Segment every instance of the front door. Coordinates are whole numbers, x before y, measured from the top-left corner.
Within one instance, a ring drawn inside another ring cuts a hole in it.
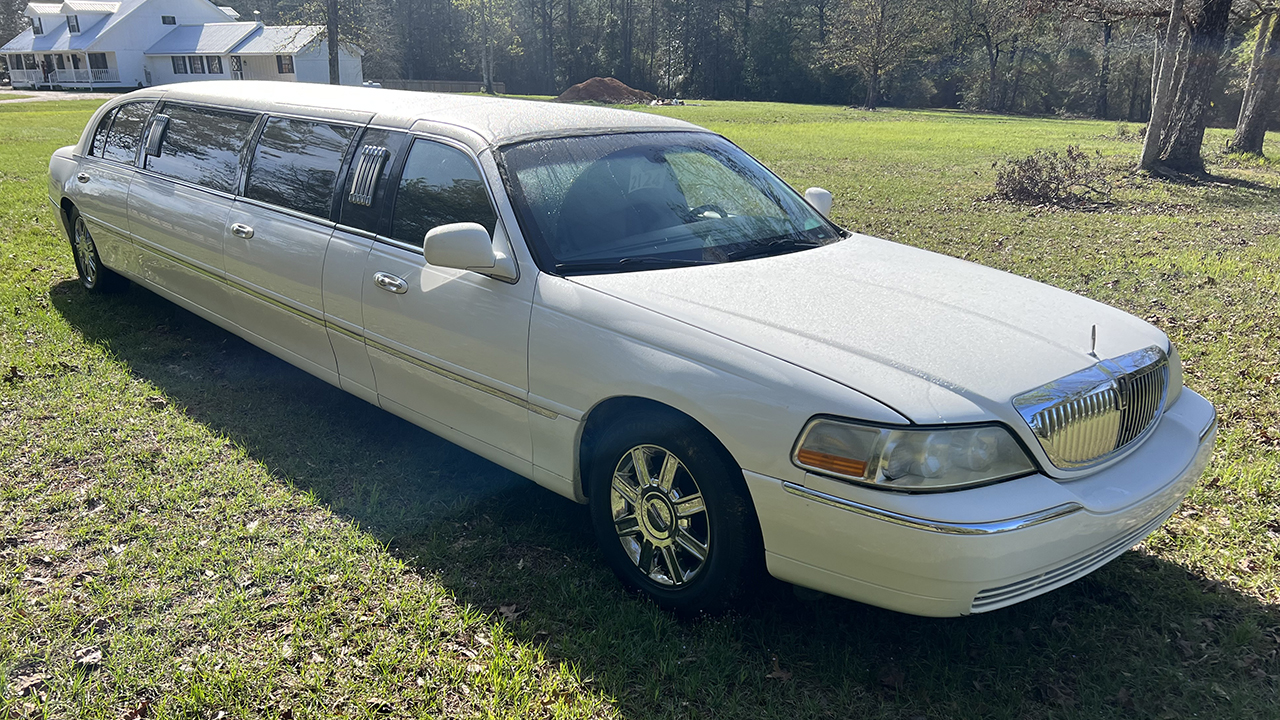
[[[409,151],[393,200],[389,240],[373,243],[364,274],[363,298],[365,335],[380,402],[389,410],[411,419],[426,418],[473,437],[501,451],[508,467],[529,466],[532,456],[528,416],[527,342],[534,283],[530,277],[513,284],[466,271],[426,265],[421,249],[425,233],[433,227],[454,222],[478,222],[497,235],[499,244],[507,241],[476,163],[466,152],[452,146],[417,138]]]
[[[243,80],[243,66],[241,57],[233,56],[230,59],[230,70],[232,79],[239,80]]]

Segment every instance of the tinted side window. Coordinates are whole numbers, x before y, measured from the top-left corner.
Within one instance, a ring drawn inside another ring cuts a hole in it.
[[[341,190],[343,200],[340,223],[375,233],[384,232],[381,224],[383,209],[394,188],[390,186],[390,181],[408,143],[407,136],[399,132],[371,128],[366,130],[353,157],[347,181]],[[353,200],[351,194],[353,190],[361,191],[367,188],[355,188],[357,170],[361,169],[359,161],[366,148],[385,148],[387,154],[372,185],[373,198],[366,204],[362,197],[358,202]]]
[[[102,157],[131,165],[134,161],[137,149],[140,143],[143,126],[153,107],[154,102],[138,102],[125,104],[119,107],[106,137],[106,141]]]
[[[106,138],[111,122],[115,115],[117,109],[113,109],[104,114],[95,130],[92,141],[89,154],[94,156],[101,157],[104,151]]]
[[[345,153],[358,129],[348,126],[282,118],[271,118],[267,123],[255,148],[245,193],[246,197],[324,218],[330,218],[335,186]]]
[[[430,141],[420,139],[415,141],[406,160],[394,205],[392,235],[395,239],[416,245],[421,244],[427,231],[439,225],[461,222],[477,222],[493,233],[496,223],[496,217],[477,167],[466,154],[454,148]]]
[[[164,112],[169,118],[159,157],[147,157],[147,168],[171,177],[229,193],[235,192],[241,153],[249,137],[255,119],[255,115],[176,105],[165,105]]]

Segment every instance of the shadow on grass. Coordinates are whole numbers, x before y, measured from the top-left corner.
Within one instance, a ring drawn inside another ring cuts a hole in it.
[[[988,615],[942,620],[910,617],[831,597],[803,599],[779,582],[763,582],[759,594],[731,615],[682,622],[625,593],[600,562],[584,509],[310,376],[141,288],[110,298],[88,297],[71,281],[52,289],[50,300],[71,325],[142,379],[156,385],[188,416],[237,443],[291,487],[309,493],[377,538],[411,568],[440,582],[460,600],[491,611],[514,603],[522,614],[508,626],[519,640],[543,645],[549,656],[576,664],[626,717],[1093,717],[1274,717],[1280,613],[1157,557],[1132,552],[1093,575],[1043,597]],[[775,659],[790,680],[768,679]]]

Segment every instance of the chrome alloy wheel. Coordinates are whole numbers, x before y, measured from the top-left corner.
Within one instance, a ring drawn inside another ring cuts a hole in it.
[[[659,446],[648,444],[633,447],[622,456],[613,473],[610,495],[613,523],[618,538],[630,559],[649,580],[667,587],[678,587],[694,579],[706,563],[710,549],[709,519],[701,492],[694,477],[676,455]]]
[[[82,217],[77,217],[74,228],[75,250],[76,256],[79,263],[84,285],[91,288],[97,283],[99,272],[94,244],[85,222]]]

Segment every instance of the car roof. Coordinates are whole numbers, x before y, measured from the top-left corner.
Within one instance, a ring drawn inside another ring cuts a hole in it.
[[[262,112],[287,112],[407,129],[426,124],[438,131],[452,127],[465,130],[492,146],[545,137],[641,131],[705,131],[696,125],[654,114],[599,107],[491,97],[405,91],[353,86],[337,86],[312,83],[232,80],[192,82],[145,89],[125,97],[158,96],[177,101],[186,100]]]

